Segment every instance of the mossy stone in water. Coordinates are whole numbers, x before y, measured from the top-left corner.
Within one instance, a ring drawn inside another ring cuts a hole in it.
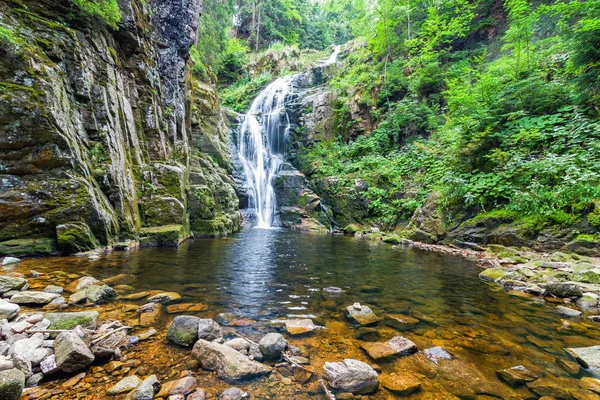
[[[175,344],[188,347],[193,345],[198,339],[198,331],[200,322],[200,318],[192,316],[187,316],[176,316],[169,327],[167,334],[167,340]]]
[[[574,281],[588,283],[596,284],[600,284],[600,275],[598,272],[589,270],[591,271],[586,271],[579,273],[573,274],[570,278]]]
[[[91,231],[87,224],[80,222],[73,223],[70,223],[58,225],[56,228],[58,243],[60,248],[64,253],[69,254],[91,250],[100,246],[100,244]]]
[[[494,281],[494,282],[504,277],[505,273],[505,270],[501,268],[489,268],[479,273],[479,278],[488,281]]]
[[[58,251],[55,240],[50,238],[37,238],[33,239],[16,239],[5,241],[0,243],[0,255],[15,256],[25,256],[48,255],[56,253]]]

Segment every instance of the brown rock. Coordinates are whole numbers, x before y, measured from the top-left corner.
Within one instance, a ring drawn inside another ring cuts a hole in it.
[[[535,380],[539,377],[533,373],[528,370],[520,365],[503,370],[497,371],[497,375],[505,382],[512,386],[518,386]]]
[[[86,373],[81,373],[77,375],[64,382],[62,386],[66,388],[70,388],[76,386],[86,375]]]
[[[180,304],[175,304],[167,306],[166,309],[167,313],[171,314],[175,313],[192,312],[201,312],[206,311],[210,308],[208,305],[200,303],[194,304],[196,303],[182,303]]]
[[[384,323],[389,326],[400,331],[405,331],[413,329],[420,321],[415,318],[401,314],[389,314],[384,316]]]
[[[561,377],[544,377],[546,378],[541,378],[527,384],[527,387],[532,391],[540,396],[548,396],[557,399],[571,399],[572,397],[570,391],[578,387],[577,381],[573,379]]]
[[[580,379],[579,386],[583,389],[585,389],[591,391],[595,393],[600,394],[600,382],[596,379],[589,377],[584,377]]]
[[[410,373],[394,373],[387,375],[383,375],[381,379],[382,386],[396,394],[403,396],[406,396],[416,392],[421,389],[421,381],[414,375]]]
[[[287,332],[292,335],[300,335],[309,333],[313,331],[317,328],[311,319],[291,319],[285,321],[285,327]]]

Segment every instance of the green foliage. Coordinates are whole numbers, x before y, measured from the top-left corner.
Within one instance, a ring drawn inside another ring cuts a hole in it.
[[[85,15],[90,17],[97,18],[113,29],[118,29],[117,25],[121,18],[121,11],[116,0],[71,0],[82,12]]]
[[[5,46],[16,46],[18,43],[18,38],[14,31],[10,28],[8,27],[4,27],[0,26],[0,45]]]
[[[240,40],[233,38],[235,39],[229,39],[226,50],[221,56],[220,65],[218,72],[218,77],[227,82],[231,82],[240,77],[245,70],[247,59],[246,55],[249,50]]]
[[[233,85],[222,89],[219,93],[223,105],[237,112],[245,112],[249,107],[251,102],[266,85],[273,79],[273,75],[269,73],[264,73],[254,78],[248,77],[236,81]]]

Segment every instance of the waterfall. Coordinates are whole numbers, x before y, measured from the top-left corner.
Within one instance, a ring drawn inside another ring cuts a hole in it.
[[[273,226],[276,209],[275,191],[273,187],[273,178],[285,160],[290,126],[289,117],[285,109],[285,104],[291,93],[291,75],[277,79],[267,86],[252,103],[243,123],[238,131],[238,155],[242,165],[249,194],[249,208],[254,211],[258,228],[269,228]]]
[[[261,228],[270,228],[274,225],[276,213],[276,194],[273,185],[274,178],[286,160],[290,126],[290,118],[286,108],[286,103],[291,98],[294,76],[285,76],[276,80],[267,86],[254,100],[242,123],[237,132],[238,156],[243,172],[248,193],[248,207],[256,220],[255,226]],[[322,67],[335,63],[340,52],[341,46],[335,46],[330,57],[320,65]]]

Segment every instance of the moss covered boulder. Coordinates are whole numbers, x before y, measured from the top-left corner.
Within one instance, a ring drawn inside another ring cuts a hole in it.
[[[75,222],[71,223],[63,224],[57,226],[56,229],[58,244],[63,253],[68,254],[91,250],[100,246],[100,244],[87,224],[83,222]]]

